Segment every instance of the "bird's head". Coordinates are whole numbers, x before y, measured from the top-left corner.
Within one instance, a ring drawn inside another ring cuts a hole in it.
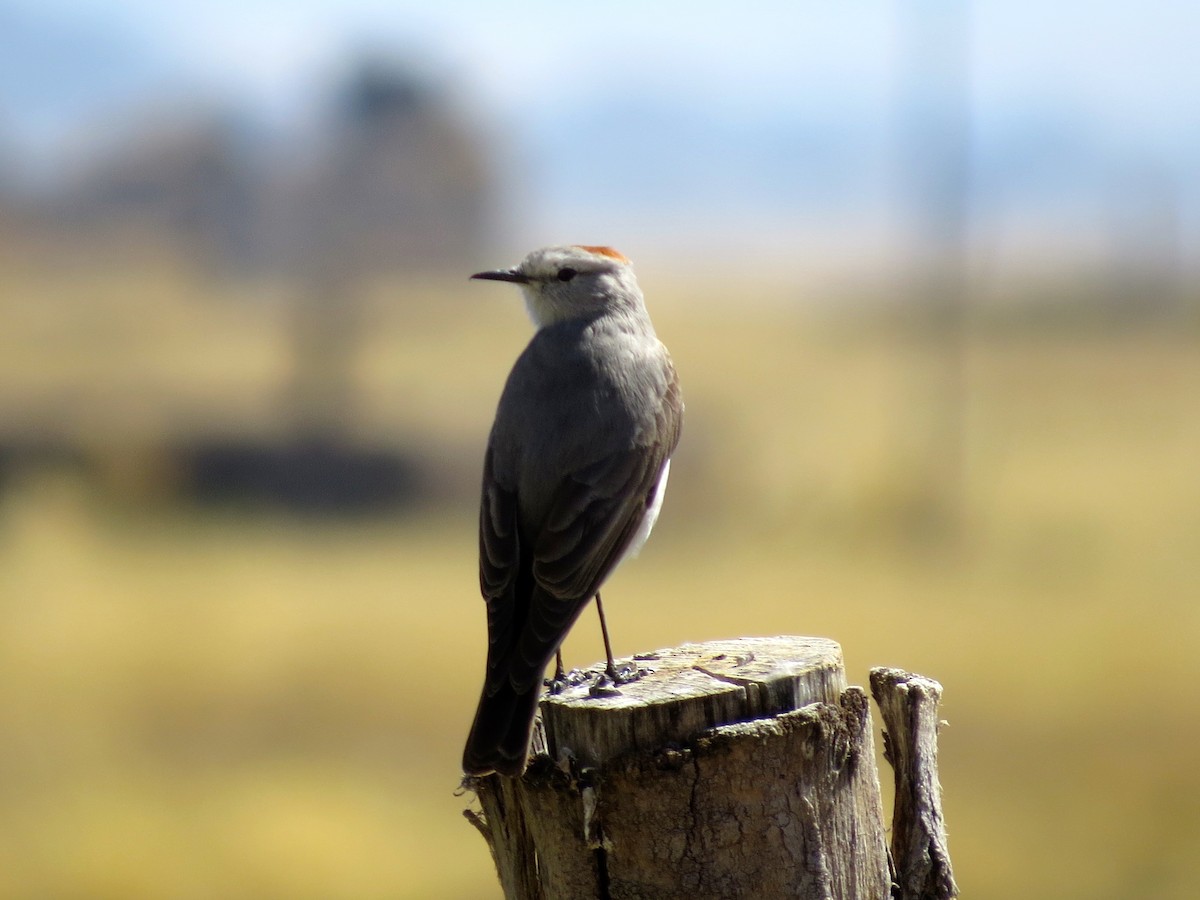
[[[644,310],[642,296],[628,258],[612,248],[601,246],[568,245],[543,248],[532,252],[513,268],[476,273],[470,278],[511,282],[521,285],[530,316],[538,328],[566,320],[589,317],[604,312],[621,309]]]

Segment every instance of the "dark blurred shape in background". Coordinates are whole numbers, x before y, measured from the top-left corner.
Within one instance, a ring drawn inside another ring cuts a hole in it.
[[[314,512],[380,511],[412,503],[421,493],[420,461],[412,458],[416,441],[402,448],[355,436],[354,365],[362,346],[365,296],[373,284],[401,279],[409,283],[447,272],[464,272],[480,258],[492,212],[493,177],[478,138],[451,108],[439,87],[390,58],[372,57],[355,64],[309,132],[264,137],[260,126],[184,100],[129,117],[110,142],[93,149],[80,167],[51,175],[33,191],[2,200],[11,262],[23,267],[29,256],[56,270],[69,267],[89,276],[179,265],[218,292],[232,280],[286,284],[282,333],[291,348],[291,375],[277,400],[275,428],[240,430],[228,419],[218,436],[183,414],[182,431],[140,436],[157,446],[129,447],[128,453],[160,457],[154,471],[170,468],[180,497],[269,504]],[[42,459],[75,459],[92,470],[89,450],[69,423],[46,414],[33,435],[9,428],[0,438],[8,468]],[[163,397],[164,402],[187,404],[187,397]]]
[[[210,274],[289,274],[311,262],[313,254],[341,260],[340,266],[375,275],[401,272],[439,272],[475,257],[483,243],[493,189],[491,172],[477,137],[455,112],[437,86],[390,59],[371,57],[352,67],[310,131],[268,135],[263,123],[234,112],[210,109],[185,95],[121,117],[106,129],[108,140],[85,143],[76,164],[46,173],[32,190],[17,192],[18,177],[11,171],[3,206],[12,227],[28,231],[23,237],[70,261],[81,256],[104,267],[142,264],[158,255],[169,255]]]

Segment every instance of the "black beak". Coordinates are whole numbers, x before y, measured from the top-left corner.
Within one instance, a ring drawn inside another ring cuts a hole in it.
[[[469,277],[472,279],[502,281],[521,284],[529,284],[529,278],[525,275],[516,269],[506,269],[504,270],[487,271],[474,274]]]

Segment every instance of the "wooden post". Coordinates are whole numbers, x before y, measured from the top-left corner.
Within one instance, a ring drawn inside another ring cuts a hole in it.
[[[846,687],[840,646],[824,638],[782,637],[741,639],[688,645],[623,661],[644,671],[640,679],[615,689],[595,689],[593,677],[543,699],[531,764],[519,780],[492,775],[465,781],[478,795],[483,814],[466,813],[488,841],[507,900],[654,898],[801,897],[828,900],[887,900],[892,887],[867,697],[859,687]]]
[[[891,850],[898,889],[895,900],[949,900],[958,894],[948,853],[937,766],[938,706],[943,688],[937,681],[891,668],[875,668],[870,673],[871,690],[882,714],[885,757],[894,770],[896,781]]]

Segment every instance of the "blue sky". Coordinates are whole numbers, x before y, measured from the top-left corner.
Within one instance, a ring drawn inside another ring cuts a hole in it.
[[[264,97],[285,94],[312,70],[332,63],[348,46],[393,41],[448,65],[504,109],[569,96],[574,86],[613,76],[615,65],[628,77],[639,75],[668,82],[673,72],[681,92],[702,90],[750,101],[781,81],[810,86],[809,101],[831,85],[839,93],[877,82],[891,70],[897,22],[916,3],[755,2],[723,3],[677,2],[576,4],[538,0],[514,3],[456,0],[417,3],[392,0],[177,0],[168,4],[149,0],[9,0],[8,5],[71,20],[123,27],[201,83],[232,90],[248,89]],[[1152,120],[1193,97],[1200,82],[1200,5],[1187,0],[1136,2],[1105,0],[977,0],[969,5],[976,88],[988,102],[1012,102],[1031,95],[1061,97],[1116,115]],[[928,9],[958,5],[943,0],[920,4]]]
[[[712,208],[718,221],[778,219],[770,196],[827,217],[830,205],[875,210],[891,161],[887,144],[903,112],[905,57],[914,21],[936,34],[938,22],[966,21],[972,140],[980,157],[998,173],[1033,173],[1004,194],[1055,203],[1053,189],[1100,192],[1111,167],[1168,166],[1194,212],[1200,140],[1200,2],[1160,0],[1139,3],[1108,0],[978,0],[965,6],[945,0],[853,4],[828,0],[611,3],[353,0],[0,0],[0,8],[110,38],[132,72],[88,111],[84,96],[69,112],[103,117],[113,107],[186,92],[285,121],[304,110],[355,51],[394,50],[441,81],[503,146],[529,189],[545,230],[580,221],[599,230],[617,226],[630,203],[655,193],[691,222],[701,207]],[[5,104],[0,83],[0,124],[19,134],[23,115],[41,114],[52,135],[54,103]],[[809,147],[812,164],[831,166],[804,181],[779,159],[795,147]],[[635,109],[623,132],[606,133],[606,113],[617,106]],[[733,181],[714,185],[716,169],[733,171]],[[595,183],[599,165],[621,173]],[[583,198],[593,186],[600,199],[589,206]],[[1089,202],[1081,202],[1075,214],[1091,216]],[[41,73],[50,90],[55,73]],[[637,147],[641,134],[655,146]]]

